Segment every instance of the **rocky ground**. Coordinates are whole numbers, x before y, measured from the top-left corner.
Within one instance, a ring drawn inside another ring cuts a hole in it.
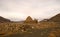
[[[33,24],[28,24],[24,23],[26,24],[22,23],[0,23],[0,37],[60,37],[60,24],[55,22],[42,22],[40,23],[39,23],[35,24],[37,23]]]

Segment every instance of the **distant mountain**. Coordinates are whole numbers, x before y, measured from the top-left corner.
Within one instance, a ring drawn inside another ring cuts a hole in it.
[[[55,16],[49,19],[49,21],[60,22],[60,13]]]
[[[12,22],[10,20],[5,18],[1,16],[0,17],[0,22]]]

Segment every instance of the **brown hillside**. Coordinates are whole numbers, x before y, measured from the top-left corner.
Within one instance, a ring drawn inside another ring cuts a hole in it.
[[[0,22],[10,22],[10,20],[0,16]]]
[[[49,21],[60,22],[60,13],[55,16],[49,19]]]

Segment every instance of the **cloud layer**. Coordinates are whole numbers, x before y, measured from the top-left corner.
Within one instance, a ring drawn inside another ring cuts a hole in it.
[[[8,18],[15,21],[19,20],[23,20],[28,16],[32,16],[30,17],[40,19],[49,18],[59,13],[60,13],[60,0],[0,0],[0,16],[2,16],[6,18]]]

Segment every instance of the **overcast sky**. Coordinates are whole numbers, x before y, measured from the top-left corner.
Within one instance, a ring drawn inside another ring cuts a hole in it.
[[[16,21],[21,20],[25,20],[27,16],[31,16],[33,18],[40,19],[38,20],[43,19],[50,18],[59,13],[60,13],[60,0],[0,0],[0,16],[2,16],[11,20]]]

